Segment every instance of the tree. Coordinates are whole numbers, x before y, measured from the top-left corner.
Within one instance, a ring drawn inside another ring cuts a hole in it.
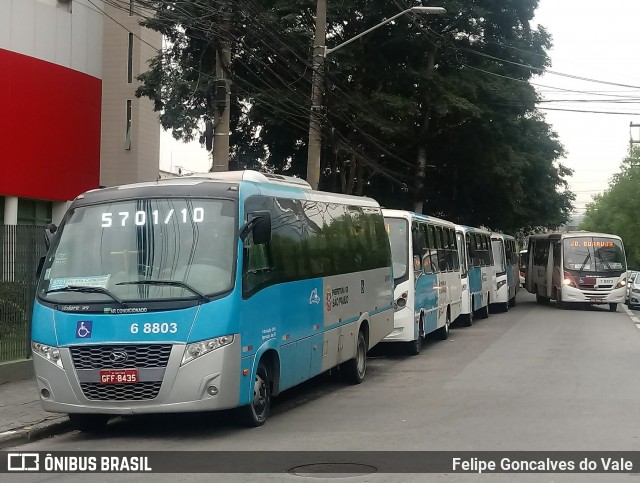
[[[640,210],[640,147],[633,146],[621,164],[619,173],[615,174],[610,181],[608,189],[601,194],[594,196],[592,202],[587,205],[585,216],[580,228],[586,230],[614,234],[620,236],[624,243],[629,267],[640,270],[640,218],[638,214]]]
[[[372,196],[388,207],[414,209],[471,225],[483,225],[508,232],[540,226],[557,227],[568,219],[573,198],[564,180],[571,172],[560,163],[564,149],[536,107],[537,95],[529,80],[546,69],[551,38],[542,27],[530,28],[538,0],[449,0],[446,5],[450,15],[443,17],[407,15],[330,55],[326,60],[326,85],[321,189]],[[159,13],[146,24],[166,34],[172,45],[152,63],[137,94],[152,97],[164,127],[172,127],[175,137],[190,138],[201,118],[209,112],[213,86],[211,52],[224,36],[232,41],[232,166],[255,167],[305,177],[315,0],[232,0],[233,26],[223,33],[219,28],[219,6],[231,0],[147,1],[160,7]],[[406,0],[329,0],[328,18],[328,46],[338,45],[409,6]]]

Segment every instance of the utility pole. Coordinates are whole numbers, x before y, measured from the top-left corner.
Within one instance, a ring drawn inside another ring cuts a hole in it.
[[[635,144],[640,144],[640,140],[636,139],[634,139],[633,132],[633,128],[640,128],[640,124],[630,122],[630,147],[631,147]]]
[[[321,131],[323,111],[322,113],[324,82],[324,68],[326,33],[326,15],[327,5],[326,0],[317,0],[317,7],[316,24],[312,65],[313,70],[309,135],[307,169],[307,180],[313,189],[318,189],[320,177],[321,146],[322,140]]]
[[[223,30],[224,36],[221,40],[220,46],[216,48],[215,91],[214,131],[213,146],[213,160],[210,172],[229,171],[229,145],[230,123],[230,81],[228,73],[231,60],[231,54],[229,42],[230,18],[229,3],[225,1],[222,7],[223,23]]]

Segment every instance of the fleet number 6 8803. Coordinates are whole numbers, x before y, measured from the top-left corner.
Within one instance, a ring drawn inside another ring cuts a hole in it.
[[[133,334],[138,334],[141,329],[143,333],[148,334],[157,334],[176,333],[178,328],[177,327],[177,323],[146,323],[142,324],[134,323],[130,325],[130,332]]]

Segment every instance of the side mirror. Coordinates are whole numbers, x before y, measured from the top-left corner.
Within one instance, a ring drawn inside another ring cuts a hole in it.
[[[263,244],[268,243],[271,239],[271,216],[269,211],[257,211],[251,214],[254,216],[245,224],[240,233],[240,238],[244,240],[248,236],[249,232],[253,231],[253,244]]]
[[[42,271],[46,258],[45,256],[41,256],[39,260],[36,271],[36,278],[39,279],[42,272]]]
[[[45,244],[48,251],[50,247],[52,239],[57,231],[57,227],[55,224],[51,223],[45,227]]]

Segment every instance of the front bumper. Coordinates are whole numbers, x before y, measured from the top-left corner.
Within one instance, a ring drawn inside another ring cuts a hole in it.
[[[622,287],[617,289],[603,290],[590,290],[584,291],[568,286],[562,286],[562,302],[577,302],[595,304],[624,303],[626,292],[626,287]]]
[[[152,397],[142,400],[95,399],[108,390],[118,394],[117,398],[123,398],[122,394],[140,394],[142,386],[135,384],[122,385],[127,392],[123,392],[111,385],[99,385],[99,369],[76,371],[69,348],[60,348],[63,368],[34,353],[34,365],[40,397],[43,409],[51,412],[74,413],[127,414],[183,412],[216,410],[237,407],[239,400],[239,387],[241,376],[240,340],[237,336],[232,343],[203,355],[181,367],[180,365],[185,348],[184,344],[173,344],[166,368],[153,368],[154,374],[159,375],[160,383],[159,391]],[[217,394],[211,395],[209,391],[211,386],[217,387]],[[86,384],[90,384],[93,389],[88,392]]]

